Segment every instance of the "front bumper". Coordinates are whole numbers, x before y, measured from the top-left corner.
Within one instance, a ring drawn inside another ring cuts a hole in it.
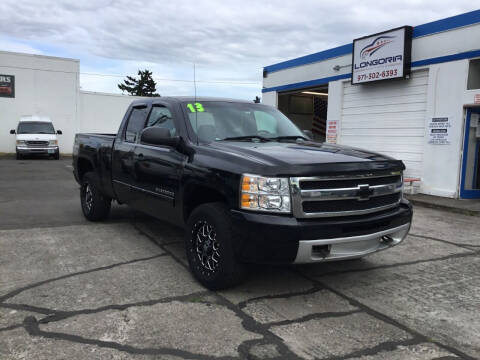
[[[330,239],[310,240],[303,240],[299,241],[299,246],[294,263],[307,263],[325,261],[332,261],[359,258],[374,252],[387,249],[402,242],[407,235],[409,231],[411,223],[406,224],[393,228],[370,234],[348,237]]]
[[[412,207],[405,199],[401,204],[396,208],[373,214],[335,218],[297,219],[290,216],[260,214],[246,211],[232,210],[232,223],[236,241],[234,242],[236,254],[240,261],[259,263],[304,263],[339,260],[359,257],[397,245],[407,236],[412,217]]]
[[[15,151],[19,154],[46,154],[53,155],[59,152],[59,146],[37,147],[17,146]]]

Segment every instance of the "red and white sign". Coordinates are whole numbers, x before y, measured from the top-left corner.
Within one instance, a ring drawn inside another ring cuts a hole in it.
[[[337,142],[338,121],[339,120],[328,120],[327,123],[326,135],[326,139],[327,143],[329,143],[336,144]]]
[[[480,94],[475,94],[474,97],[474,103],[476,104],[480,104]]]

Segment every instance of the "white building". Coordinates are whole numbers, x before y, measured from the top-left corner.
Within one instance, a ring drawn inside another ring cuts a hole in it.
[[[61,153],[68,154],[72,152],[74,136],[78,132],[91,132],[116,133],[119,125],[128,106],[136,97],[113,94],[94,93],[79,90],[79,61],[72,59],[0,51],[0,153],[15,153],[15,136],[9,134],[9,129],[15,129],[19,120],[23,116],[33,115],[49,117],[53,122],[55,129],[60,129],[64,133],[58,137]]]
[[[480,198],[480,129],[477,115],[480,109],[480,10],[413,27],[411,43],[411,75],[401,79],[388,79],[369,83],[352,85],[352,43],[331,49],[264,67],[263,102],[277,107],[304,129],[313,130],[317,138],[325,138],[329,142],[369,149],[403,160],[407,167],[406,176],[420,179],[420,192],[447,197]],[[389,46],[385,46],[375,54],[388,53]],[[432,128],[442,128],[432,133]]]

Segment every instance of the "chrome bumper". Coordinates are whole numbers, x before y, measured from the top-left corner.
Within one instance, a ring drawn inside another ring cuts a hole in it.
[[[349,237],[328,239],[308,240],[300,240],[296,258],[294,263],[306,263],[341,260],[359,258],[372,253],[392,247],[402,242],[407,235],[412,223],[408,223],[401,226],[394,228],[371,234]]]
[[[21,146],[17,146],[16,149],[17,153],[26,154],[54,154],[58,152],[60,147],[56,146],[41,147]]]

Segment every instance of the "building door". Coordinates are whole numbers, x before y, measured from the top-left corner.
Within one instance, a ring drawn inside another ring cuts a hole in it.
[[[322,87],[312,88],[295,91],[280,93],[278,99],[278,109],[281,111],[302,130],[307,130],[312,132],[314,140],[321,142],[326,141],[326,125],[328,102],[328,84]]]
[[[463,198],[480,198],[480,120],[480,108],[467,108],[465,116],[465,126],[463,147],[462,170],[461,174],[460,197]]]

